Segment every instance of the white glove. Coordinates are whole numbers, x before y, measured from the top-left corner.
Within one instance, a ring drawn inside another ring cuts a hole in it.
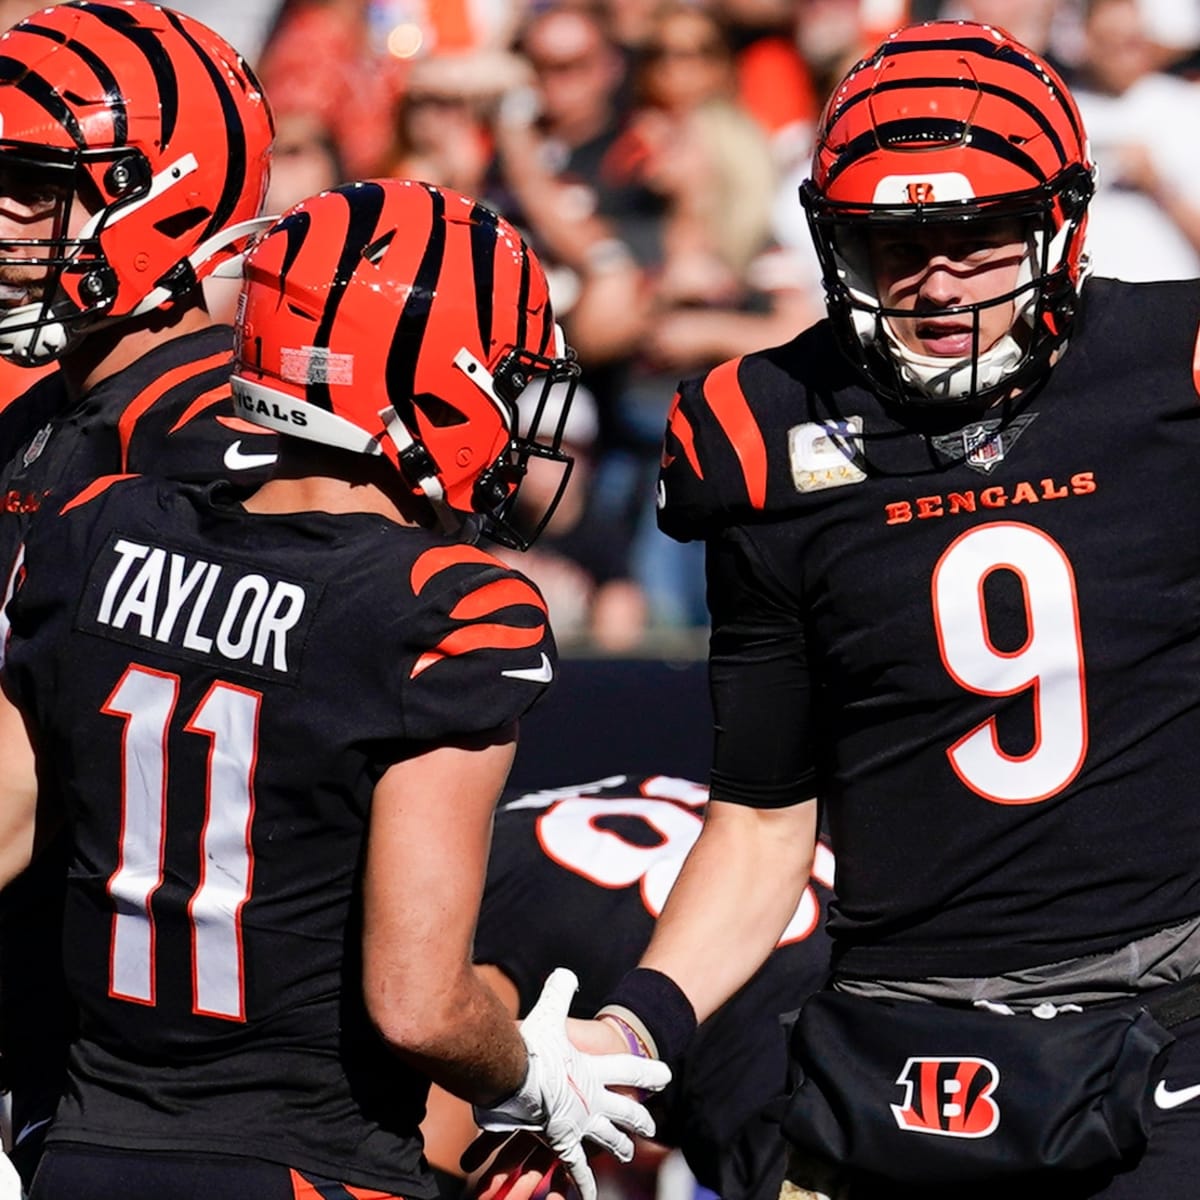
[[[501,1132],[525,1129],[539,1132],[563,1162],[585,1200],[596,1200],[596,1185],[583,1148],[584,1139],[591,1140],[626,1163],[633,1157],[632,1132],[649,1138],[654,1132],[654,1122],[643,1104],[609,1089],[621,1086],[657,1092],[668,1084],[672,1075],[666,1063],[629,1054],[588,1054],[576,1048],[567,1038],[566,1023],[571,1000],[579,985],[574,973],[560,967],[551,973],[534,1008],[518,1027],[528,1050],[528,1067],[524,1082],[515,1093],[490,1109],[474,1108],[476,1123],[484,1130]]]
[[[6,1154],[0,1152],[0,1200],[22,1200],[23,1192],[20,1178],[15,1168]]]

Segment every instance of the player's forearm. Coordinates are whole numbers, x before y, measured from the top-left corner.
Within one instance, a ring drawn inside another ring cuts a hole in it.
[[[704,828],[679,876],[640,964],[668,975],[684,992],[702,1022],[753,975],[771,953],[801,898],[811,868],[816,836],[816,802],[811,801],[781,809],[756,809],[713,800],[708,806]]]
[[[442,1088],[474,1104],[488,1105],[518,1089],[526,1072],[526,1050],[515,1021],[489,987],[467,969],[454,983],[418,1004],[409,1003],[390,1011],[386,1005],[372,1005],[372,1016],[379,1031],[394,1052]]]

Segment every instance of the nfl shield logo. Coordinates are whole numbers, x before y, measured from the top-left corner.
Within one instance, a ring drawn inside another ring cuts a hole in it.
[[[978,424],[968,426],[962,430],[962,447],[968,465],[988,472],[1005,457],[1005,449],[1003,436],[996,428],[996,423],[990,425]]]
[[[53,425],[47,424],[37,432],[24,453],[22,460],[23,467],[27,467],[40,456],[51,435]]]

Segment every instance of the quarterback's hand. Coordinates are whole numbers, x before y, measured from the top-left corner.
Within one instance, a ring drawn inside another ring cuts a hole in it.
[[[665,1063],[628,1054],[587,1054],[573,1046],[566,1033],[567,1013],[578,983],[574,973],[561,967],[551,973],[534,1008],[519,1026],[529,1056],[525,1080],[514,1094],[490,1108],[475,1107],[476,1123],[484,1130],[498,1132],[521,1130],[539,1131],[569,1172],[584,1200],[596,1200],[596,1185],[582,1144],[588,1139],[626,1163],[633,1157],[632,1133],[652,1138],[655,1124],[645,1106],[611,1089],[622,1087],[654,1092],[663,1089],[672,1077]]]

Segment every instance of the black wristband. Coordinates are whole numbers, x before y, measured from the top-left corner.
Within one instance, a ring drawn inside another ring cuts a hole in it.
[[[693,1007],[685,994],[670,977],[654,969],[638,967],[627,973],[608,996],[600,1010],[601,1015],[607,1009],[624,1010],[634,1015],[653,1041],[652,1051],[654,1056],[674,1066],[689,1045],[697,1029],[697,1020]]]

